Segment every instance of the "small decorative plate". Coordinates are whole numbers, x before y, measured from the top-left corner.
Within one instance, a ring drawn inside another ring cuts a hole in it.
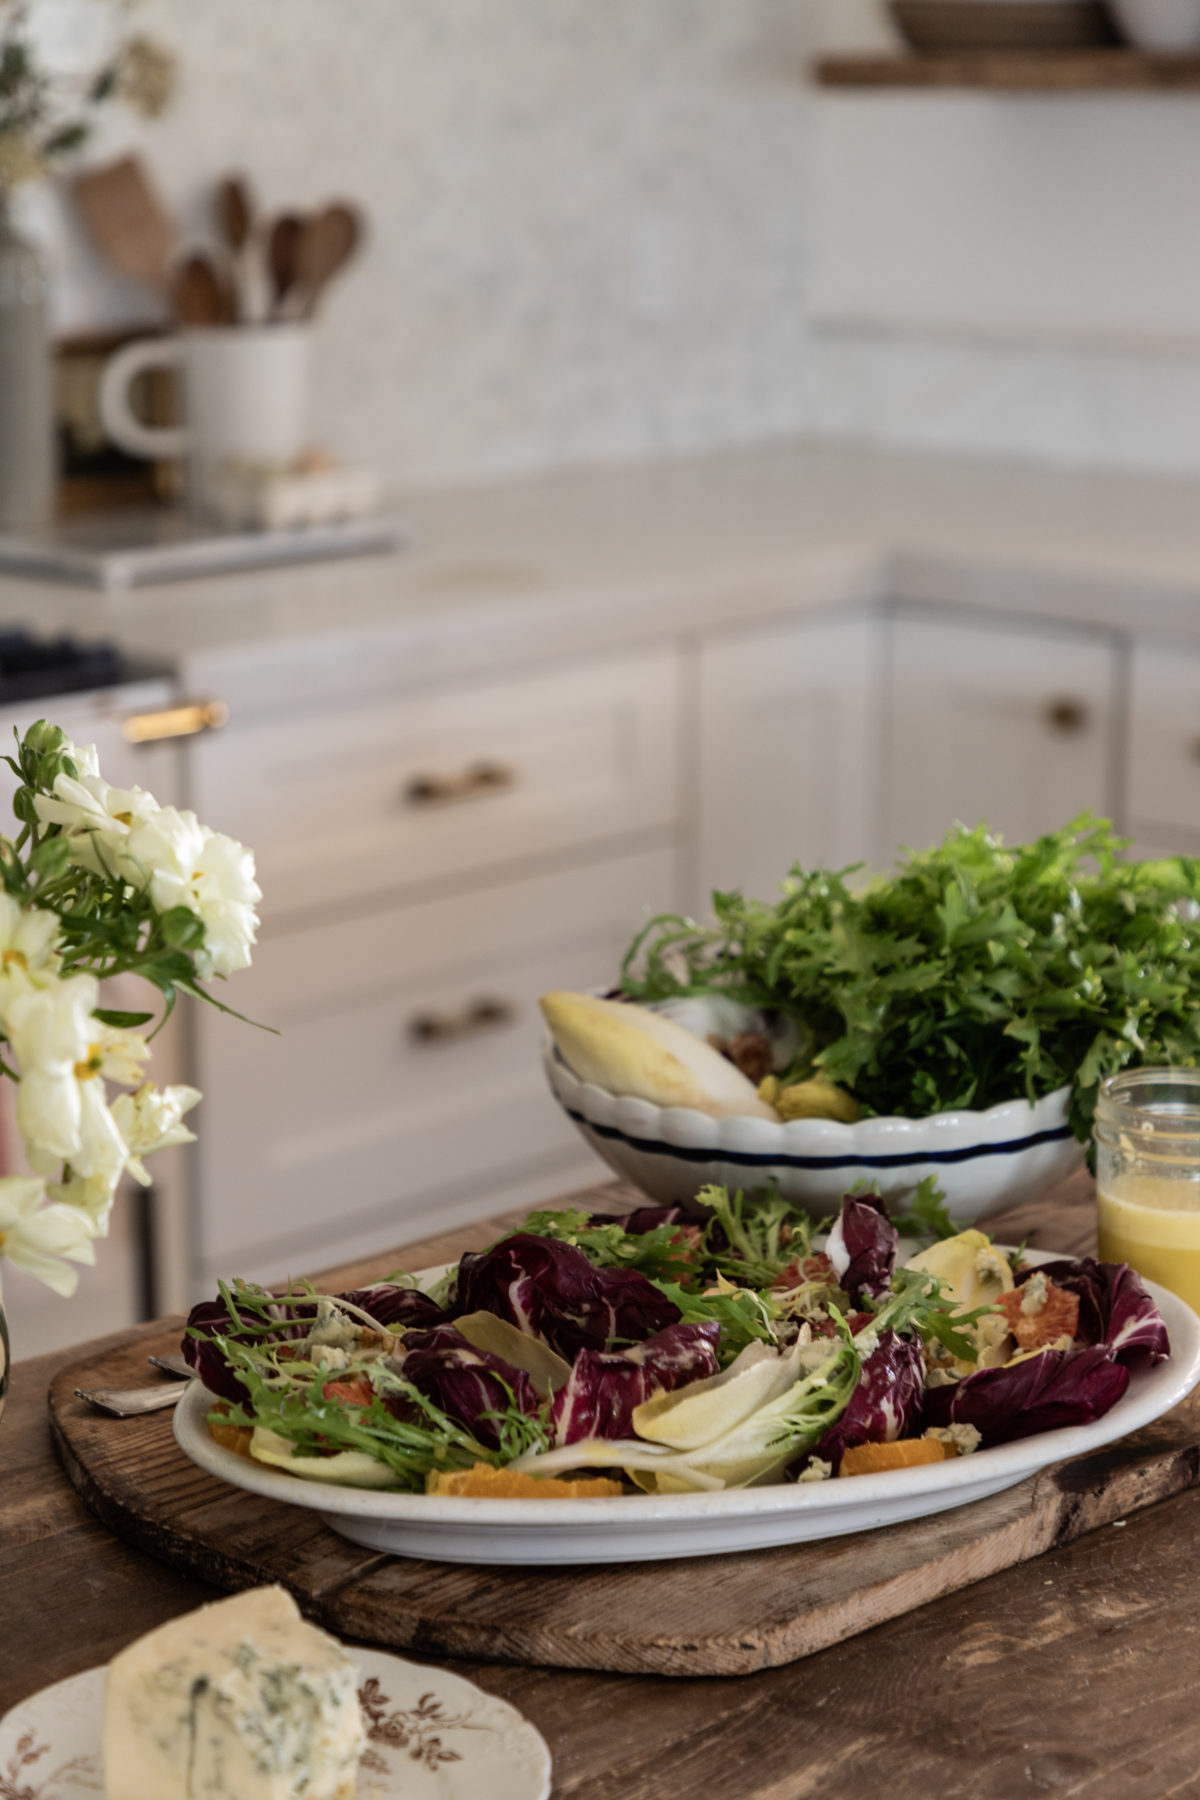
[[[362,1674],[359,1695],[368,1731],[368,1744],[359,1765],[359,1800],[543,1800],[550,1794],[550,1753],[539,1732],[513,1707],[458,1676],[375,1650],[346,1646]],[[0,1800],[95,1800],[104,1793],[101,1746],[105,1669],[99,1666],[43,1689],[11,1710],[0,1722]]]

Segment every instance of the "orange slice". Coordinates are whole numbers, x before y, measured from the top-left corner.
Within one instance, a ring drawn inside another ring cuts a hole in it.
[[[1032,1351],[1054,1344],[1061,1337],[1074,1338],[1078,1329],[1079,1313],[1079,1297],[1047,1280],[1045,1301],[1035,1313],[1022,1311],[1023,1300],[1027,1297],[1027,1287],[1021,1286],[999,1296],[994,1304],[1005,1316],[1009,1330],[1022,1350]]]
[[[427,1479],[427,1493],[487,1498],[566,1499],[620,1496],[624,1490],[620,1481],[603,1477],[572,1480],[548,1477],[542,1478],[485,1464],[475,1464],[471,1469],[449,1472],[431,1472]]]
[[[847,1449],[842,1456],[839,1475],[843,1477],[875,1473],[935,1463],[953,1458],[958,1454],[955,1446],[940,1439],[922,1438],[880,1443],[869,1443]]]
[[[250,1445],[253,1434],[252,1428],[210,1421],[207,1426],[211,1437],[219,1446],[245,1458],[250,1459]]]

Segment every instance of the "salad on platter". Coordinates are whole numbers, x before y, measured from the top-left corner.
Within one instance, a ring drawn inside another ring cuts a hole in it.
[[[1102,1417],[1126,1392],[1132,1373],[1169,1357],[1167,1330],[1152,1298],[1131,1268],[1086,1258],[1037,1262],[994,1245],[980,1230],[956,1231],[934,1183],[922,1183],[905,1218],[891,1219],[877,1195],[850,1193],[826,1233],[782,1197],[702,1190],[702,1221],[676,1207],[647,1207],[616,1218],[571,1210],[539,1213],[483,1251],[468,1253],[426,1292],[407,1274],[342,1295],[323,1294],[302,1283],[277,1293],[237,1280],[190,1313],[183,1352],[214,1398],[207,1427],[219,1445],[298,1478],[399,1492],[544,1499],[700,1492],[835,1479],[938,1462]],[[901,1259],[901,1231],[923,1235],[927,1246]]]

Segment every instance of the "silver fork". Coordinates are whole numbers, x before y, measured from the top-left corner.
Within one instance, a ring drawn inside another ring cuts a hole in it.
[[[170,1355],[159,1358],[152,1356],[148,1359],[154,1366],[173,1376],[183,1376],[167,1384],[157,1384],[122,1390],[107,1389],[87,1390],[76,1389],[75,1394],[94,1408],[115,1417],[134,1417],[171,1407],[177,1403],[193,1373],[182,1357]]]

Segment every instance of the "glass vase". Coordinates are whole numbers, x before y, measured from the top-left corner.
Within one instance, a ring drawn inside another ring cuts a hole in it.
[[[51,357],[48,320],[48,282],[40,253],[17,232],[6,193],[0,190],[0,531],[19,532],[36,531],[49,523],[53,506],[54,472],[54,431]]]
[[[2,1417],[9,1383],[10,1357],[10,1346],[2,1293],[0,1293],[0,1417]]]

